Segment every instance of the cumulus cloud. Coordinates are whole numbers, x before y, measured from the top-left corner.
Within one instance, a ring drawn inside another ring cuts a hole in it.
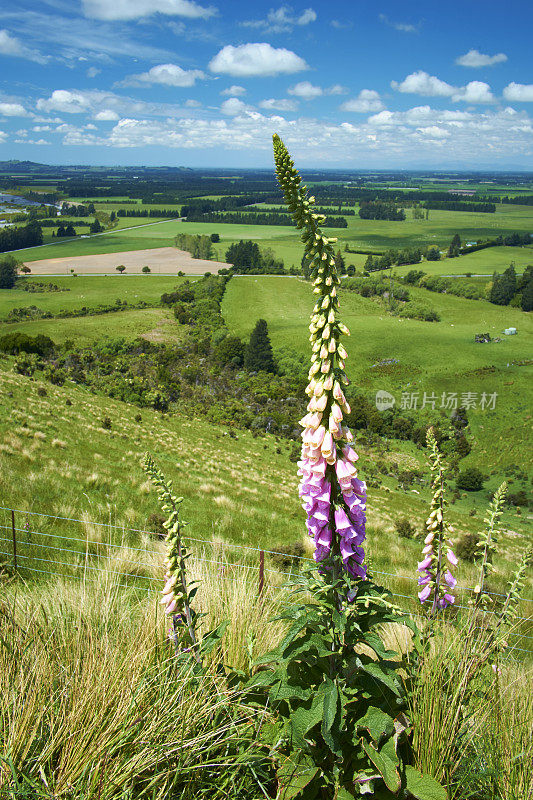
[[[220,94],[223,96],[233,96],[237,97],[246,94],[246,90],[244,87],[237,85],[233,85],[221,91]]]
[[[1,130],[0,131],[0,143],[1,143],[5,142],[8,137],[8,134],[5,132]]]
[[[39,99],[37,102],[37,109],[44,112],[58,111],[64,113],[81,113],[88,110],[90,103],[86,95],[81,92],[74,92],[67,90],[54,90],[48,99]]]
[[[297,101],[286,99],[276,99],[272,98],[270,99],[265,99],[259,103],[259,107],[266,110],[271,110],[286,111],[293,112],[297,110],[298,106]]]
[[[339,108],[343,111],[362,113],[377,112],[382,110],[385,107],[377,91],[368,89],[362,89],[356,98],[344,102]]]
[[[104,20],[131,20],[150,16],[157,13],[169,16],[180,16],[192,19],[206,19],[218,13],[214,7],[204,7],[191,0],[112,0],[82,0],[83,10],[86,16]]]
[[[379,16],[380,21],[396,30],[403,32],[412,33],[418,33],[420,28],[421,24],[419,23],[415,25],[410,23],[396,22],[389,19],[388,16],[382,13]]]
[[[533,84],[519,84],[511,81],[503,90],[503,95],[506,100],[516,102],[533,102]]]
[[[195,69],[191,70],[185,70],[176,64],[168,63],[159,65],[152,67],[149,71],[135,75],[131,75],[120,84],[126,86],[138,86],[156,84],[164,85],[174,87],[188,88],[194,86],[197,79],[205,78],[205,74],[200,70]]]
[[[460,89],[452,96],[452,100],[457,101],[462,101],[472,103],[490,103],[494,102],[494,97],[491,91],[491,87],[487,83],[478,81],[471,81],[464,87]]]
[[[221,104],[221,112],[228,116],[235,116],[243,113],[247,111],[248,107],[243,101],[236,97],[230,97]]]
[[[325,91],[320,87],[314,85],[308,81],[303,81],[298,83],[294,86],[288,89],[288,93],[306,100],[310,100],[323,95]]]
[[[29,48],[22,44],[18,38],[14,37],[5,29],[0,29],[0,54],[7,56],[24,58],[39,63],[45,63],[48,59],[36,51]]]
[[[28,116],[28,113],[24,107],[20,103],[0,102],[0,114],[4,116],[8,116],[23,117]]]
[[[435,125],[431,126],[419,127],[415,131],[423,136],[428,137],[432,139],[445,139],[451,136],[450,131],[446,130]]]
[[[411,93],[429,96],[442,96],[444,97],[451,96],[457,91],[456,88],[441,80],[435,76],[431,76],[426,72],[421,70],[410,74],[401,82],[391,81],[391,86],[398,91],[404,93]]]
[[[116,121],[119,119],[119,115],[115,111],[108,109],[103,109],[95,114],[94,119],[98,121]]]
[[[177,119],[141,119],[131,116],[122,118],[108,131],[100,133],[73,126],[65,126],[63,144],[119,148],[154,147],[187,149],[262,153],[264,160],[270,158],[269,134],[277,131],[301,163],[341,165],[392,167],[401,159],[403,164],[416,165],[432,163],[436,147],[439,147],[439,164],[452,168],[468,164],[507,164],[510,158],[520,158],[525,162],[531,158],[531,120],[526,113],[509,110],[474,111],[440,110],[424,105],[401,112],[383,111],[376,115],[384,125],[365,121],[357,124],[345,122],[338,124],[322,120],[303,118],[291,120],[279,115],[249,111],[220,119],[189,117]]]
[[[480,53],[477,49],[472,49],[456,59],[455,63],[460,66],[476,68],[489,66],[508,61],[507,56],[503,53],[498,53],[492,56]]]
[[[163,116],[172,118],[183,116],[185,112],[181,106],[170,103],[147,102],[105,91],[95,90],[55,90],[49,98],[42,98],[38,100],[37,105],[38,110],[47,112],[58,111],[70,114],[85,113],[95,115],[100,112],[115,112],[119,117],[144,116]]]
[[[299,15],[295,14],[291,8],[287,6],[282,6],[276,10],[272,9],[268,12],[266,19],[242,21],[241,25],[245,27],[261,29],[269,33],[280,33],[289,32],[296,26],[304,26],[317,20],[317,13],[311,8],[306,9]]]
[[[251,43],[238,46],[226,45],[219,52],[209,63],[209,68],[213,73],[227,74],[239,77],[270,77],[282,74],[291,74],[308,69],[306,62],[292,51],[284,48],[275,48],[267,43]]]

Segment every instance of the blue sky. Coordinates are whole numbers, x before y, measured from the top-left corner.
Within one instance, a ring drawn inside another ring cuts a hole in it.
[[[413,2],[335,0],[286,4],[224,0],[23,0],[0,9],[0,159],[29,159],[45,163],[182,165],[196,167],[270,167],[272,132],[282,135],[300,165],[329,168],[533,169],[533,74],[531,54],[533,6],[528,0]]]

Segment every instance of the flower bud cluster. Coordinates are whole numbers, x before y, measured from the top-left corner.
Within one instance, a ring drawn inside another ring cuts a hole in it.
[[[342,335],[349,335],[349,330],[337,320],[338,304],[337,288],[341,282],[336,270],[333,244],[336,240],[324,236],[317,224],[324,218],[310,211],[315,199],[309,198],[283,142],[275,135],[274,144],[277,177],[297,227],[303,230],[302,238],[313,281],[313,289],[316,299],[309,328],[312,351],[309,381],[306,392],[309,399],[306,416],[302,419],[302,457],[299,463],[300,495],[307,514],[307,529],[315,544],[314,560],[321,561],[330,556],[334,547],[340,554],[344,568],[352,575],[363,578],[367,575],[362,544],[365,538],[366,485],[357,476],[356,462],[358,458],[351,445],[353,437],[344,420],[351,410],[342,388],[349,383],[345,373],[346,351],[340,340]]]

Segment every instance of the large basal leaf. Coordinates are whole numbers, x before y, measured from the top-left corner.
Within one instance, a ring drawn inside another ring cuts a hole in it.
[[[388,789],[396,793],[401,787],[401,780],[395,763],[386,755],[382,752],[378,752],[371,744],[361,740],[361,743],[367,755],[378,771],[381,775]]]
[[[394,721],[392,717],[379,709],[375,707],[369,707],[365,715],[356,722],[357,729],[363,728],[368,731],[373,741],[378,744],[383,736],[391,736],[394,731]]]
[[[277,800],[290,800],[298,795],[312,781],[319,771],[311,759],[301,754],[298,758],[290,757],[285,758],[280,765],[277,771],[278,785],[278,789]]]
[[[324,696],[321,694],[317,694],[309,708],[301,706],[292,713],[290,717],[290,727],[292,735],[292,745],[296,748],[305,746],[305,738],[307,733],[322,720]]]
[[[419,800],[447,800],[447,791],[432,777],[423,775],[412,766],[406,766],[405,770],[406,784],[406,788],[408,795]]]
[[[319,691],[324,692],[323,713],[321,730],[324,740],[333,753],[338,754],[342,751],[336,744],[331,732],[337,715],[340,711],[340,704],[338,688],[336,684],[330,678],[326,678],[321,686]]]
[[[394,673],[390,674],[386,673],[377,663],[372,662],[367,664],[361,664],[360,669],[375,680],[383,684],[388,688],[396,695],[400,698],[400,683],[397,677]]]

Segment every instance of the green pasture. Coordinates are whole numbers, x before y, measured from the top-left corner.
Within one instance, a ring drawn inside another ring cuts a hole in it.
[[[69,340],[80,346],[86,346],[97,340],[108,338],[123,338],[129,340],[142,336],[158,341],[164,340],[171,342],[179,339],[179,329],[170,310],[159,308],[146,308],[112,312],[104,314],[71,318],[45,319],[16,323],[0,323],[0,335],[16,331],[20,331],[32,336],[43,334],[48,336],[55,342],[59,344]]]
[[[528,427],[523,421],[528,413],[527,400],[531,377],[531,368],[515,364],[531,357],[532,323],[530,316],[517,309],[494,306],[485,301],[473,301],[411,288],[411,297],[437,310],[441,317],[441,322],[425,322],[392,317],[378,301],[341,290],[341,313],[352,334],[346,345],[350,356],[347,362],[348,373],[355,386],[369,397],[379,389],[389,391],[400,403],[403,392],[419,392],[419,406],[424,396],[437,395],[439,409],[442,392],[476,393],[479,400],[483,392],[498,395],[495,411],[475,409],[471,413],[473,430],[478,440],[477,452],[470,456],[476,464],[481,456],[490,467],[514,463],[527,465],[531,449],[526,454]],[[223,314],[230,329],[244,338],[248,337],[258,318],[267,320],[274,347],[288,346],[302,353],[309,353],[307,322],[312,303],[311,286],[299,279],[283,278],[237,277],[230,282],[223,301]],[[518,336],[501,336],[502,342],[483,345],[474,343],[475,333],[489,332],[493,338],[510,326],[518,327]],[[374,366],[387,359],[398,359],[398,365]]]
[[[92,276],[65,277],[45,276],[28,277],[19,279],[19,283],[51,283],[70,291],[52,292],[27,292],[20,288],[0,291],[0,320],[6,316],[12,308],[34,305],[43,310],[56,313],[62,310],[80,309],[84,306],[90,308],[102,304],[114,303],[116,299],[125,300],[132,304],[142,301],[152,304],[158,304],[161,294],[172,291],[174,287],[185,279],[181,277],[150,275]],[[193,275],[190,280],[196,280]]]

